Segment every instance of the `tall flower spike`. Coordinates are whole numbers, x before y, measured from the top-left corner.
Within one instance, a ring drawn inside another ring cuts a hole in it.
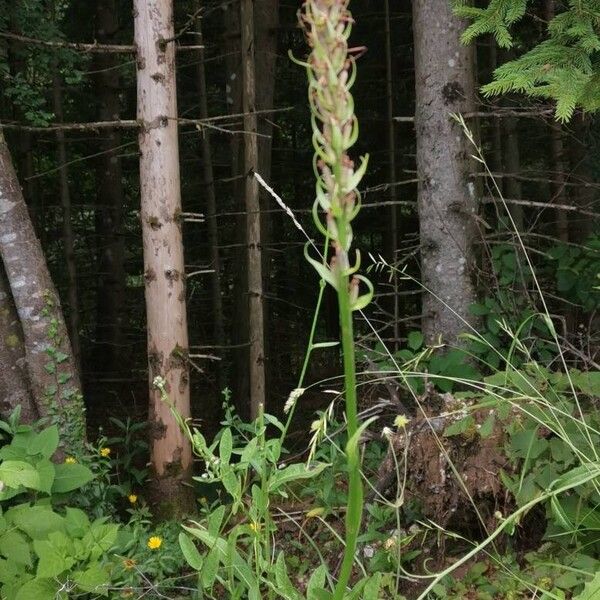
[[[313,163],[316,179],[316,196],[312,211],[317,229],[327,237],[334,251],[329,265],[311,258],[306,247],[305,254],[322,279],[334,287],[338,295],[344,374],[345,399],[348,437],[346,452],[348,467],[348,503],[346,513],[346,533],[344,555],[333,599],[338,600],[345,597],[346,587],[351,575],[364,501],[357,446],[360,435],[357,412],[355,355],[354,346],[352,311],[361,309],[370,301],[373,291],[371,283],[362,275],[352,275],[358,270],[359,262],[354,268],[349,257],[353,236],[351,223],[358,213],[360,206],[360,196],[357,188],[366,170],[367,156],[363,157],[358,170],[348,153],[358,138],[358,125],[354,112],[354,102],[350,91],[355,77],[355,59],[347,44],[353,22],[348,8],[349,0],[305,0],[300,11],[300,21],[304,29],[311,52],[305,64],[308,78],[308,95],[311,111],[312,139],[315,151]],[[359,296],[360,282],[368,288],[367,294]],[[318,439],[318,430],[313,435],[313,448]]]

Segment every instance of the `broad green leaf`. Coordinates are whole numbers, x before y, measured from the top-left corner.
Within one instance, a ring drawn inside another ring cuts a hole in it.
[[[20,506],[7,513],[7,518],[17,527],[23,531],[34,540],[39,540],[46,539],[50,533],[65,530],[65,519],[56,513],[48,506],[38,505],[32,506]]]
[[[48,540],[34,540],[33,545],[35,552],[39,559],[36,572],[38,578],[54,578],[73,566],[74,562],[72,558],[65,556],[61,550],[56,547]]]
[[[111,580],[106,568],[97,563],[92,563],[87,569],[73,573],[73,580],[81,590],[87,592],[104,596],[108,596],[108,587],[111,582]]]
[[[474,430],[476,425],[473,417],[469,415],[461,419],[450,424],[444,431],[443,435],[446,437],[450,437],[465,434],[467,431]]]
[[[211,535],[216,536],[220,533],[221,524],[225,515],[225,506],[221,505],[213,511],[212,511],[208,518],[208,530]]]
[[[326,579],[326,573],[327,573],[325,565],[321,564],[312,574],[308,582],[307,587],[307,600],[317,600],[316,590],[323,590],[325,585]]]
[[[277,559],[275,567],[275,576],[278,592],[286,600],[302,600],[302,596],[296,589],[289,578],[285,561],[284,553],[280,552]]]
[[[370,577],[367,581],[364,588],[363,596],[363,600],[379,600],[380,596],[379,596],[381,584],[382,582],[381,573],[377,572]]]
[[[69,535],[74,538],[82,538],[90,527],[90,522],[85,512],[77,508],[67,507],[65,518],[66,528]]]
[[[221,477],[221,481],[225,489],[234,499],[238,499],[241,491],[241,485],[239,481],[231,467],[229,467],[223,472]]]
[[[178,536],[179,545],[184,557],[191,568],[197,571],[201,571],[203,566],[203,560],[202,556],[189,536],[182,532]]]
[[[55,465],[51,461],[46,458],[44,458],[36,463],[35,468],[38,473],[40,481],[39,490],[47,494],[50,494],[55,477]]]
[[[0,464],[0,480],[6,487],[17,488],[21,486],[33,489],[39,489],[40,485],[40,478],[38,473],[32,465],[26,462],[22,461],[6,460]]]
[[[57,449],[59,441],[59,434],[57,425],[53,425],[34,435],[34,437],[30,439],[27,448],[27,453],[30,455],[40,455],[44,458],[49,459]]]
[[[415,351],[419,350],[422,346],[424,341],[424,335],[419,331],[411,331],[408,335],[407,343],[410,348]]]
[[[479,429],[480,436],[484,439],[488,438],[492,434],[494,430],[495,420],[495,414],[490,414],[481,425]]]
[[[60,584],[56,581],[51,579],[47,579],[36,578],[24,584],[18,591],[14,600],[57,600],[57,591]]]
[[[200,576],[201,582],[204,589],[212,589],[212,588],[217,577],[220,563],[220,552],[218,548],[213,547],[209,551],[204,561]]]
[[[511,451],[515,457],[532,460],[540,456],[548,448],[548,442],[545,438],[539,437],[537,426],[536,428],[523,430],[516,433],[511,437],[510,444]]]
[[[9,559],[16,564],[28,567],[32,566],[30,546],[27,540],[23,534],[17,530],[13,529],[7,531],[0,536],[0,554]]]
[[[94,560],[99,559],[102,555],[110,550],[114,545],[118,536],[119,525],[112,523],[104,523],[103,520],[96,520],[91,526],[89,530],[82,539],[83,544],[90,548],[90,557]]]
[[[233,445],[233,441],[232,434],[230,428],[226,428],[222,433],[219,446],[219,450],[220,460],[223,466],[228,465],[231,457]]]
[[[94,478],[92,471],[86,466],[79,464],[58,464],[54,466],[56,471],[54,482],[52,488],[52,493],[64,493],[72,491],[79,488],[88,483]]]
[[[287,485],[295,481],[309,479],[318,475],[326,468],[330,465],[326,463],[314,463],[312,467],[308,467],[304,464],[296,464],[290,465],[273,473],[272,477],[269,481],[269,492],[274,492],[284,485]]]

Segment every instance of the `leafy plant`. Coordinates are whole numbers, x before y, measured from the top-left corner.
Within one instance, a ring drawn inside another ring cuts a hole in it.
[[[107,586],[110,581],[109,557],[108,552],[115,544],[119,527],[104,517],[91,521],[83,511],[74,507],[57,508],[66,502],[69,494],[92,480],[94,474],[88,467],[70,459],[62,464],[55,464],[50,460],[59,447],[58,427],[54,425],[36,432],[32,426],[18,425],[18,408],[7,422],[0,422],[7,443],[0,448],[0,581],[2,598],[9,600],[52,599],[66,594],[69,590],[107,595]]]

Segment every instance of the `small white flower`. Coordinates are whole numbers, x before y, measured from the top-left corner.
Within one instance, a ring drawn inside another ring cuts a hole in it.
[[[289,396],[284,406],[284,414],[288,414],[295,405],[297,401],[300,397],[305,392],[305,388],[296,388],[290,392]]]
[[[166,385],[166,381],[163,377],[159,376],[156,376],[153,381],[153,384],[156,388],[161,389]]]
[[[369,545],[365,545],[364,550],[363,548],[363,553],[366,558],[372,558],[374,554],[374,550],[373,546]]]
[[[389,438],[392,436],[393,432],[390,428],[386,426],[386,427],[383,428],[382,433],[382,437],[390,439]]]

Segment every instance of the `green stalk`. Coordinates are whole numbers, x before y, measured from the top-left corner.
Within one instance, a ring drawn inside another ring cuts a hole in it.
[[[348,475],[345,548],[339,576],[333,595],[333,600],[343,600],[352,572],[361,520],[363,503],[363,492],[358,447],[359,427],[357,411],[356,372],[352,312],[366,306],[372,297],[373,287],[367,279],[355,274],[360,265],[350,266],[350,254],[352,242],[352,222],[360,209],[360,195],[357,189],[366,169],[368,157],[363,157],[358,169],[348,153],[358,137],[358,126],[354,112],[354,103],[350,91],[355,77],[355,59],[348,45],[353,20],[348,8],[349,0],[304,0],[300,16],[312,52],[304,65],[307,69],[315,155],[314,166],[317,183],[317,191],[313,211],[316,226],[332,243],[335,254],[330,263],[320,262],[305,254],[323,280],[334,287],[337,293],[343,357],[346,416],[348,437],[346,452]],[[360,281],[368,287],[368,292],[359,297]]]
[[[348,275],[342,275],[339,280],[338,297],[342,343],[345,389],[346,414],[348,435],[349,440],[353,437],[358,428],[357,409],[356,378],[355,353],[353,330],[352,309],[350,304],[349,279]],[[360,527],[363,503],[363,488],[359,462],[348,459],[349,479],[348,496],[346,516],[346,534],[344,555],[337,584],[334,593],[334,600],[343,600],[347,585],[351,575]]]

